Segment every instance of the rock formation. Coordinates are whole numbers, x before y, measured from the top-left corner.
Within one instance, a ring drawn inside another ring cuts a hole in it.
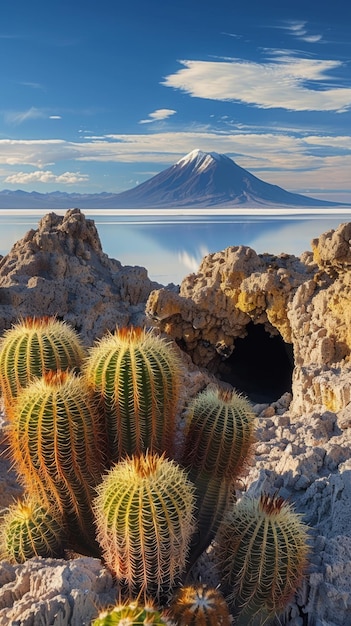
[[[64,217],[49,213],[41,219],[37,230],[31,230],[11,248],[11,252],[0,260],[0,333],[20,317],[45,315],[55,315],[66,320],[81,333],[88,342],[100,336],[107,330],[113,330],[117,325],[122,326],[138,322],[139,316],[143,316],[145,302],[151,290],[159,285],[149,279],[145,268],[134,266],[124,266],[117,260],[112,259],[103,253],[98,233],[93,220],[86,219],[79,209],[68,210]]]
[[[259,424],[254,458],[241,487],[255,494],[263,490],[289,498],[311,528],[311,563],[300,591],[281,623],[291,626],[351,626],[351,338],[351,224],[344,224],[314,240],[311,251],[300,256],[259,254],[245,246],[231,247],[204,258],[198,272],[184,279],[179,290],[151,283],[144,268],[125,267],[103,254],[95,226],[77,210],[71,210],[62,218],[50,213],[40,221],[38,230],[29,232],[0,263],[0,330],[6,328],[20,316],[56,314],[75,326],[88,343],[117,324],[146,323],[173,338],[184,361],[183,400],[187,400],[212,381],[233,385],[247,394],[253,403]],[[85,558],[66,562],[34,561],[19,567],[0,562],[0,625],[85,624],[91,614],[82,594],[83,587],[96,599],[112,593],[110,579],[97,560]],[[1,503],[6,506],[19,487],[6,461],[0,459],[2,476]],[[210,552],[198,566],[203,579],[216,582],[214,573],[208,562]],[[38,583],[33,584],[39,573],[47,586],[39,609],[30,609],[31,602],[37,607]],[[79,570],[82,583],[71,585],[66,580],[75,580]],[[183,417],[179,414],[179,437]]]

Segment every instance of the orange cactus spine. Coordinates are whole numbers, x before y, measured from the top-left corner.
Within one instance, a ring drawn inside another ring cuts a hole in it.
[[[293,511],[292,506],[281,498],[263,495],[258,499],[245,496],[235,504],[221,525],[216,541],[217,562],[222,576],[223,587],[228,591],[227,599],[237,616],[242,614],[243,622],[256,614],[271,615],[282,612],[298,588],[307,565],[308,543],[308,532],[299,515]]]
[[[188,479],[186,473],[174,462],[156,454],[148,454],[125,459],[116,464],[105,476],[101,484],[97,486],[98,495],[94,502],[98,541],[102,548],[104,558],[107,565],[119,580],[127,584],[131,594],[147,594],[158,598],[174,586],[185,568],[191,536],[194,530],[194,488]]]
[[[200,583],[197,584],[181,587],[174,595],[170,605],[171,614],[175,619],[177,626],[231,626],[232,622],[228,606],[223,596],[219,590]]]
[[[12,407],[8,429],[9,447],[16,469],[29,493],[33,493],[46,504],[55,503],[72,534],[91,540],[94,528],[91,506],[95,486],[99,482],[106,466],[104,454],[107,445],[104,424],[93,393],[86,385],[82,377],[71,372],[58,372],[46,373],[41,379],[37,379],[21,391]]]
[[[177,356],[170,343],[152,333],[140,328],[123,328],[104,337],[91,349],[84,368],[85,376],[89,384],[103,399],[110,442],[111,461],[119,461],[123,456],[142,453],[148,450],[162,454],[165,450],[171,457],[175,430],[175,420],[178,404],[180,380],[180,364]]]
[[[6,408],[10,405],[20,390],[36,377],[41,377],[46,371],[73,368],[79,369],[85,355],[85,351],[78,335],[68,324],[53,317],[42,317],[38,318],[25,318],[4,333],[0,343],[0,387]]]

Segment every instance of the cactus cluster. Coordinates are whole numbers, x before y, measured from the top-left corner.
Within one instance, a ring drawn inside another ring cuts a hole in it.
[[[8,417],[7,436],[11,458],[28,495],[23,501],[10,507],[3,517],[0,550],[4,558],[20,562],[33,556],[56,556],[69,549],[100,557],[116,578],[125,602],[100,613],[93,626],[109,624],[158,624],[182,626],[228,626],[231,622],[230,612],[246,621],[258,612],[269,615],[282,610],[299,583],[306,564],[307,542],[306,529],[291,507],[278,498],[263,496],[257,501],[244,497],[237,502],[235,496],[238,479],[244,470],[254,442],[255,416],[248,400],[234,391],[210,387],[190,401],[185,412],[184,446],[176,463],[174,455],[176,421],[184,407],[180,407],[181,369],[179,357],[170,342],[143,328],[122,328],[107,334],[85,352],[77,333],[65,323],[52,318],[25,319],[5,333],[0,345],[0,386]],[[191,585],[191,567],[212,542],[214,546],[224,594],[199,583]],[[156,605],[146,602],[151,596]]]

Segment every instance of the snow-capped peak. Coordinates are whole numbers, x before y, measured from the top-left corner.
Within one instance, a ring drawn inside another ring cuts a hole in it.
[[[202,171],[206,169],[214,160],[219,161],[220,159],[220,155],[214,152],[210,153],[204,152],[198,149],[195,149],[177,161],[176,165],[185,166],[189,164],[194,164],[198,169],[198,171]]]

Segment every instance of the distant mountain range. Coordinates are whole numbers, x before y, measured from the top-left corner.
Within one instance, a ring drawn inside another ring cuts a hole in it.
[[[329,202],[289,192],[278,186],[266,183],[239,166],[229,157],[214,152],[208,153],[197,150],[193,150],[170,167],[130,190],[116,194],[111,193],[87,194],[58,192],[44,193],[6,190],[0,191],[0,208],[9,209],[14,208],[23,209],[56,209],[77,208],[84,209],[175,208],[238,207],[242,206],[253,207],[262,207],[279,205],[279,207],[308,207],[349,206],[344,204]]]

